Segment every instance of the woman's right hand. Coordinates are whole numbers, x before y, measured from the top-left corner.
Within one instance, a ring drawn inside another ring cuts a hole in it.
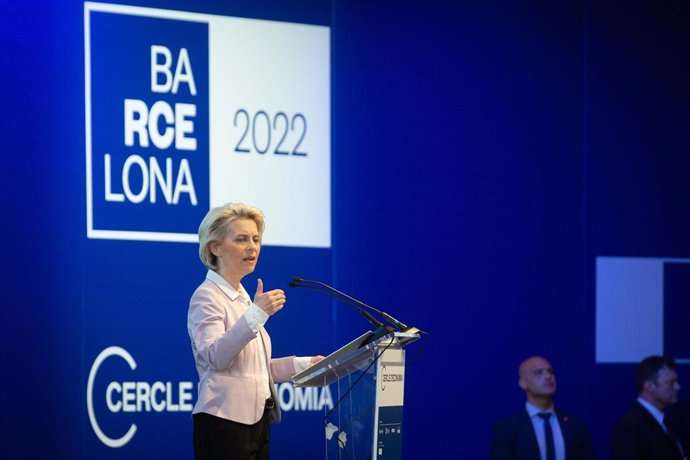
[[[276,289],[263,293],[263,283],[261,279],[258,279],[257,284],[257,289],[254,298],[254,303],[270,316],[281,310],[286,302],[286,297],[284,291],[280,289]]]

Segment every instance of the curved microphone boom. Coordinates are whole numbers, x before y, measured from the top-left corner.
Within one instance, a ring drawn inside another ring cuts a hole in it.
[[[354,302],[336,295],[333,293],[319,286],[314,286],[301,283],[302,279],[298,278],[294,278],[289,284],[290,287],[302,287],[315,290],[332,298],[340,302],[353,307],[357,309],[363,317],[378,329],[384,328],[385,329],[383,324],[375,318],[367,311]]]
[[[344,303],[351,305],[361,307],[361,309],[366,309],[374,312],[381,316],[386,321],[393,325],[401,331],[404,332],[411,328],[390,315],[380,310],[366,304],[342,292],[331,286],[319,281],[306,279],[299,277],[293,277],[289,284],[292,287],[304,287],[314,289],[326,294]],[[329,292],[333,294],[328,294]]]

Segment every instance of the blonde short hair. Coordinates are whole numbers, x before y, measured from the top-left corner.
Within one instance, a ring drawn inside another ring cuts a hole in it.
[[[212,252],[210,246],[212,243],[221,242],[227,233],[231,222],[237,219],[250,219],[255,222],[260,235],[263,236],[264,226],[264,213],[258,208],[240,203],[227,203],[225,205],[211,209],[206,215],[200,224],[198,232],[199,246],[199,256],[204,265],[211,270],[218,271],[217,257]]]

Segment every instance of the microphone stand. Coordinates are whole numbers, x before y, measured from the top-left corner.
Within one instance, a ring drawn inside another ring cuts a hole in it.
[[[413,328],[409,327],[403,323],[386,313],[362,302],[342,292],[331,286],[319,281],[306,279],[298,277],[294,277],[289,283],[290,287],[304,287],[313,289],[323,293],[341,302],[356,307],[364,316],[365,309],[376,313],[381,316],[384,320],[393,325],[402,332],[406,332]],[[375,326],[381,327],[381,322]]]
[[[360,344],[360,347],[365,345],[385,335],[394,331],[392,327],[384,325],[358,304],[354,299],[350,300],[349,296],[342,297],[318,285],[315,286],[296,282],[295,279],[288,284],[292,287],[301,287],[315,290],[332,298],[342,303],[353,307],[358,310],[360,314],[376,328],[367,339]]]

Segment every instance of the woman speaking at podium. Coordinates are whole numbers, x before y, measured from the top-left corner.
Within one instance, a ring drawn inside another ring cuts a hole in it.
[[[264,327],[267,320],[284,307],[286,300],[285,291],[278,289],[264,291],[263,281],[259,278],[253,300],[241,284],[242,278],[255,270],[259,257],[264,226],[264,215],[258,208],[237,203],[229,203],[210,210],[201,222],[199,229],[199,255],[204,265],[209,269],[205,279],[191,297],[187,325],[199,378],[198,399],[193,410],[193,441],[196,459],[269,459],[270,423],[280,421],[280,408],[274,391],[274,382],[287,381],[291,376],[323,358],[319,357],[290,357],[271,359],[271,340]]]

